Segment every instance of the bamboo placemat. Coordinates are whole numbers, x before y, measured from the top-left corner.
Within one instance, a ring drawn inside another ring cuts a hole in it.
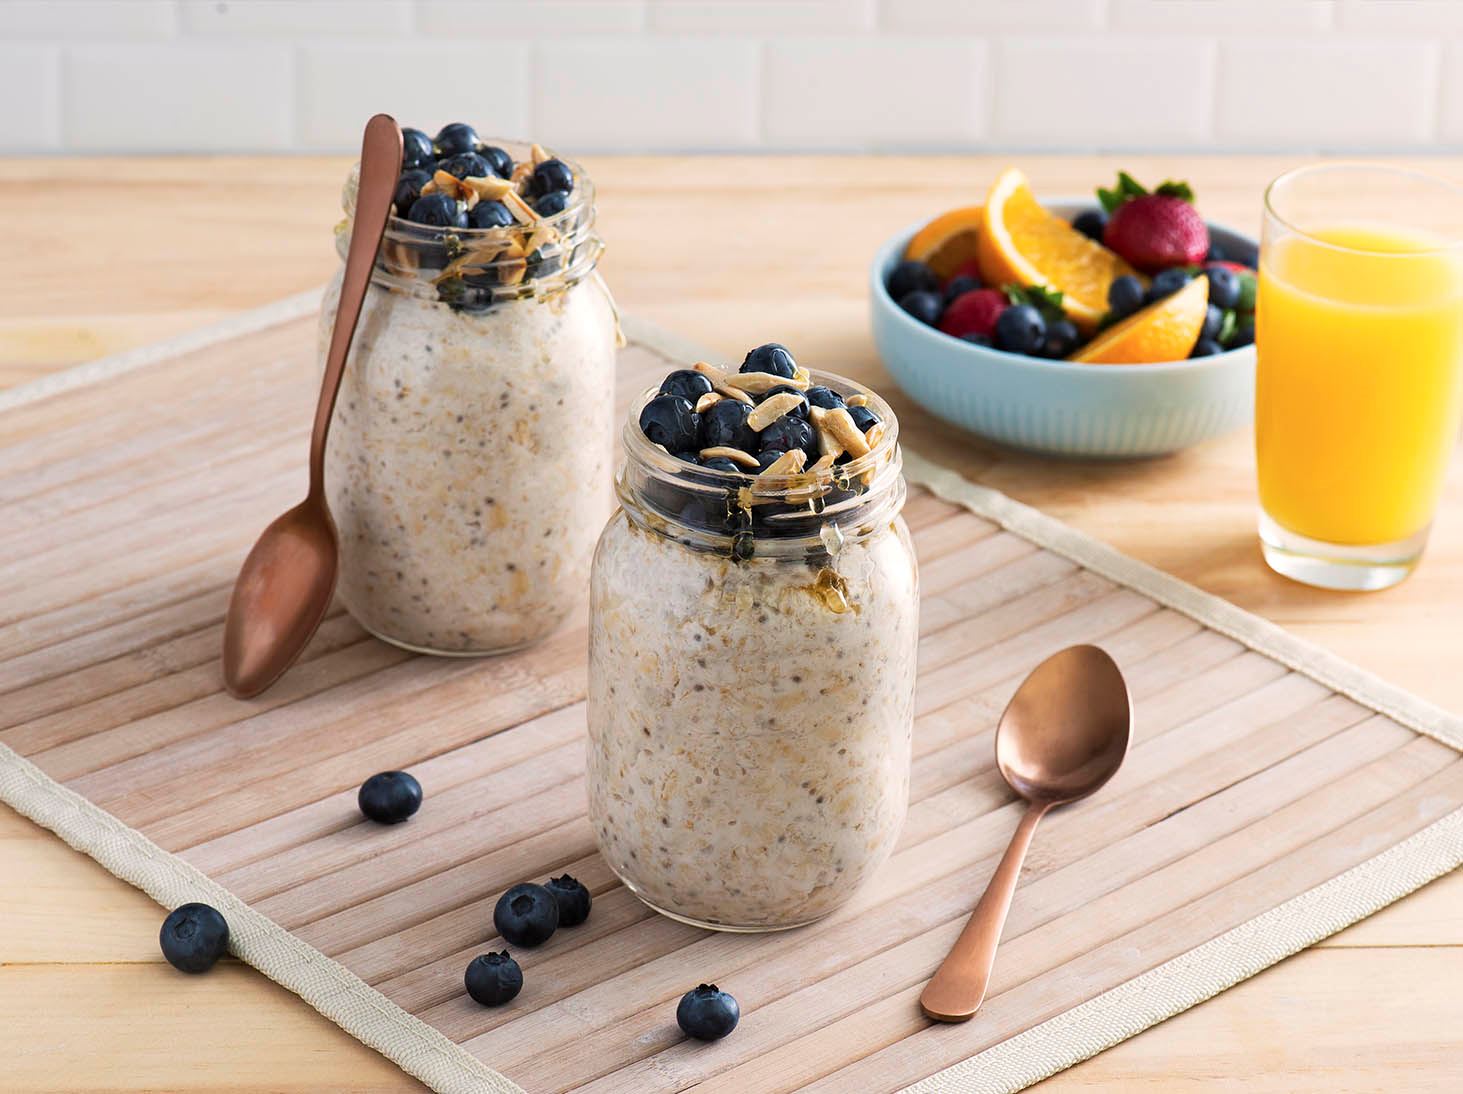
[[[0,395],[0,728],[0,797],[167,905],[206,899],[229,917],[237,953],[437,1090],[552,1091],[1014,1091],[1164,1019],[1398,898],[1463,861],[1463,731],[1456,719],[1241,611],[1142,565],[1036,512],[907,454],[908,509],[922,571],[921,654],[911,812],[894,858],[852,906],[816,926],[772,937],[713,935],[652,915],[617,885],[593,850],[583,789],[584,614],[538,648],[488,661],[418,659],[374,641],[339,610],[328,618],[300,665],[261,699],[239,703],[221,692],[216,661],[227,594],[243,552],[266,521],[303,495],[305,436],[314,396],[314,293],[192,336]],[[1051,650],[1082,640],[1103,644],[1127,672],[1136,703],[1135,745],[1123,772],[1092,802],[1049,818],[1027,863],[985,1008],[967,1025],[934,1027],[919,1016],[916,995],[960,929],[1016,822],[1018,807],[992,767],[993,721],[1022,676]],[[462,994],[466,961],[492,944],[491,904],[510,883],[568,870],[595,891],[591,921],[521,955],[527,986],[512,1006],[483,1010]],[[386,830],[360,821],[353,800],[363,777],[394,766],[414,770],[428,792],[425,808],[408,824]],[[736,1034],[711,1046],[683,1043],[672,1018],[680,993],[709,979],[735,993],[745,1014]],[[693,351],[633,323],[618,385],[622,401]]]

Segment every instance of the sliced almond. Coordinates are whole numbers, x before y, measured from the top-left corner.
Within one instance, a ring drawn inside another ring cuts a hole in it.
[[[864,434],[864,438],[871,451],[878,447],[884,438],[886,430],[883,422],[877,422],[868,429]]]
[[[843,408],[837,408],[823,412],[822,421],[841,447],[856,459],[869,453],[870,446],[847,410]]]
[[[820,407],[810,407],[810,420],[814,427],[818,440],[820,456],[819,464],[825,458],[829,460],[829,465],[846,450],[833,432],[828,422],[828,411]]]
[[[738,448],[726,446],[715,446],[700,450],[699,454],[701,458],[706,459],[717,457],[724,457],[744,467],[753,468],[759,467],[758,459]]]
[[[536,224],[540,217],[523,199],[516,191],[509,190],[503,198],[504,203],[519,223],[526,225]]]
[[[845,400],[847,407],[862,407],[867,405],[868,399],[866,394],[859,392],[848,396]]]
[[[535,167],[552,158],[553,158],[543,147],[536,143],[531,146],[530,153],[531,163]]]
[[[768,373],[752,372],[726,375],[725,381],[728,385],[753,394],[762,394],[777,386],[788,386],[804,389],[808,386],[806,379],[784,377]]]
[[[812,474],[819,474],[833,468],[837,456],[829,455],[822,455],[819,459],[806,469],[807,473]]]
[[[784,453],[760,473],[759,477],[769,477],[788,476],[802,472],[806,463],[806,453],[801,449],[794,449]]]
[[[513,191],[513,185],[507,180],[495,177],[470,177],[460,180],[461,186],[474,192],[480,200],[502,201],[507,194]]]
[[[805,390],[811,385],[811,375],[809,371],[801,366],[795,365],[795,373],[793,385]]]
[[[713,391],[704,394],[699,398],[694,408],[696,413],[702,413],[710,407],[724,398],[720,393]]]
[[[790,411],[806,401],[803,397],[793,392],[783,392],[771,396],[755,407],[747,419],[747,425],[752,429],[759,432]]]
[[[704,361],[694,363],[693,369],[707,376],[712,383],[714,390],[726,398],[730,398],[748,405],[754,405],[754,400],[746,392],[731,386],[727,382],[727,374],[721,369]]]

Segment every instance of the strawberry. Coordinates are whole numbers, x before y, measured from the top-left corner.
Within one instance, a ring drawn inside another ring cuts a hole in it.
[[[1151,193],[1125,172],[1120,172],[1116,189],[1098,189],[1098,196],[1109,217],[1102,242],[1140,271],[1154,273],[1166,267],[1201,264],[1209,248],[1208,228],[1192,203],[1194,196],[1187,183],[1166,181]]]
[[[993,289],[977,289],[962,294],[954,299],[946,309],[938,325],[942,332],[957,337],[972,333],[990,335],[1000,314],[1008,305],[1007,297],[1001,292]]]

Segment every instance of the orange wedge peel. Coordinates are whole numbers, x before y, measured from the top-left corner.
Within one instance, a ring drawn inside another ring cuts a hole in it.
[[[1177,292],[1144,308],[1103,331],[1070,357],[1070,361],[1095,364],[1141,364],[1186,360],[1197,341],[1206,316],[1208,301],[1208,278],[1200,274]]]
[[[984,207],[977,205],[953,209],[938,216],[918,231],[905,248],[904,259],[921,261],[943,280],[950,279],[961,266],[977,257],[979,231]]]

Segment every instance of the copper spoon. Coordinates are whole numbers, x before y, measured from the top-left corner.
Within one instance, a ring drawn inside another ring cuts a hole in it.
[[[344,367],[392,204],[392,194],[401,171],[402,135],[393,117],[380,113],[368,121],[363,137],[357,201],[339,302],[311,436],[308,492],[304,501],[274,520],[264,531],[245,560],[235,584],[224,628],[222,665],[225,687],[235,697],[248,698],[265,690],[287,670],[315,633],[331,602],[338,569],[337,533],[325,499],[323,476],[326,441]]]
[[[982,1004],[990,979],[996,950],[1013,897],[1022,864],[1038,822],[1050,808],[1084,798],[1103,786],[1120,768],[1129,746],[1132,719],[1130,699],[1124,677],[1110,656],[1096,646],[1078,645],[1062,650],[1038,665],[1021,685],[1003,713],[996,734],[996,760],[1003,778],[1029,805],[999,865],[960,936],[920,997],[920,1005],[927,1018],[956,1023],[970,1019]]]

